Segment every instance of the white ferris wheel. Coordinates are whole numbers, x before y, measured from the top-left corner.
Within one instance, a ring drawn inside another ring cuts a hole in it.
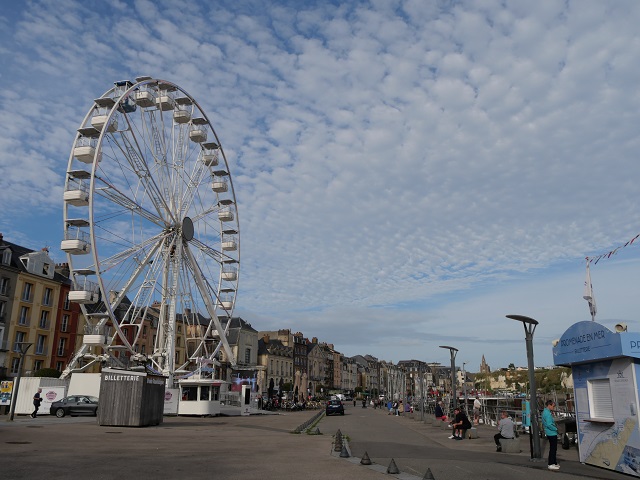
[[[170,82],[149,77],[139,77],[134,81],[120,81],[94,101],[77,131],[68,162],[64,195],[64,238],[60,248],[66,252],[73,284],[68,300],[79,303],[87,322],[82,345],[63,374],[80,371],[99,361],[115,366],[147,365],[169,376],[170,385],[177,373],[216,363],[222,348],[228,360],[235,364],[223,325],[228,329],[236,300],[240,256],[239,229],[235,194],[228,163],[218,137],[202,108],[185,90]]]

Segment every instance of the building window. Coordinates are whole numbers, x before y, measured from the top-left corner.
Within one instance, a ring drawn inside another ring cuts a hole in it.
[[[4,322],[5,319],[4,319],[6,311],[6,302],[4,301],[0,301],[0,322]]]
[[[11,260],[11,253],[12,253],[10,249],[5,249],[3,252],[2,263],[6,265],[9,265]]]
[[[42,304],[45,306],[51,306],[52,302],[52,296],[53,290],[50,288],[45,288]]]
[[[42,335],[38,335],[36,344],[36,348],[35,352],[37,355],[41,355],[45,354],[45,350],[46,336]]]
[[[6,297],[9,293],[9,289],[10,285],[9,278],[3,277],[1,278],[0,279],[0,295],[5,295]]]
[[[66,338],[60,338],[57,350],[57,356],[65,356],[66,342]]]
[[[62,316],[62,318],[60,326],[60,331],[62,332],[66,332],[68,331],[69,317],[70,319],[69,315],[66,314]]]
[[[70,306],[69,296],[68,292],[65,298],[63,306],[64,310],[70,310]]]
[[[21,343],[25,341],[25,333],[21,331],[17,331],[16,333],[14,346],[13,351],[17,352],[21,351],[19,343]]]
[[[245,364],[250,364],[251,362],[251,348],[246,348],[245,351]]]
[[[64,362],[60,361],[57,361],[56,364],[56,369],[58,372],[62,372],[64,368]]]
[[[42,329],[48,329],[49,327],[49,311],[45,310],[41,311],[41,315],[39,323],[39,328]]]
[[[19,324],[25,326],[29,324],[29,307],[23,306],[20,309]]]
[[[610,385],[610,381],[607,377],[603,379],[595,379],[587,381],[588,387],[589,405],[590,417],[600,419],[613,420],[613,405]]]
[[[24,286],[22,296],[22,300],[28,302],[32,302],[33,284],[29,283],[25,283]]]
[[[38,371],[38,370],[42,369],[43,361],[41,360],[35,360],[34,363],[34,371]]]
[[[11,361],[11,374],[17,375],[20,362],[20,358],[18,357],[14,357]]]

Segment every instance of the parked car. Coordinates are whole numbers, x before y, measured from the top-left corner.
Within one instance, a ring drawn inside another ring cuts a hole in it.
[[[329,400],[326,405],[326,414],[327,416],[331,414],[338,414],[344,415],[344,407],[342,401],[338,400]]]
[[[71,395],[52,403],[50,409],[50,414],[61,418],[67,415],[73,416],[80,415],[97,416],[99,398],[87,395]]]

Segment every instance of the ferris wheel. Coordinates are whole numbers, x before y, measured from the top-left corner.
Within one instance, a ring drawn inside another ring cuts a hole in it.
[[[135,81],[120,81],[94,101],[77,131],[68,162],[64,195],[64,237],[60,248],[66,252],[73,286],[68,300],[79,303],[86,322],[82,345],[63,374],[84,370],[93,363],[108,361],[111,366],[147,365],[168,376],[171,385],[175,374],[218,363],[220,351],[235,365],[225,329],[229,327],[236,300],[240,254],[239,228],[235,194],[228,163],[218,137],[202,108],[186,91],[169,81],[138,76]]]

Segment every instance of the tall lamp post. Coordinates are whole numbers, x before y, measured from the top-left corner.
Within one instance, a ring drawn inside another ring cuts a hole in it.
[[[533,349],[533,337],[538,321],[530,317],[519,315],[506,315],[507,318],[522,322],[525,332],[530,390],[531,416],[531,458],[534,462],[542,458],[540,442],[538,418],[538,411],[536,391],[535,372]]]
[[[15,342],[14,344],[19,350],[20,358],[18,367],[18,371],[13,390],[12,394],[10,411],[10,415],[8,421],[14,421],[14,414],[17,401],[18,393],[19,386],[23,368],[24,358],[28,350],[34,343],[20,342]]]
[[[439,348],[447,349],[450,351],[451,365],[451,372],[452,394],[452,405],[451,410],[455,409],[457,405],[456,389],[455,366],[455,360],[458,349],[454,347],[448,346],[439,346]]]

